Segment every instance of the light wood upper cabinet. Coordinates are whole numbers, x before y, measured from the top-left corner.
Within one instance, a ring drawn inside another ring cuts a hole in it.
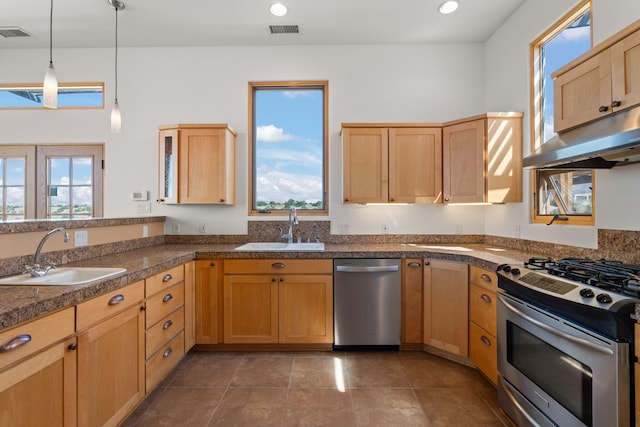
[[[468,265],[460,263],[430,259],[425,261],[424,268],[424,276],[423,307],[424,311],[423,342],[428,345],[455,355],[464,357],[468,357]]]
[[[485,115],[450,123],[443,128],[443,190],[445,203],[501,203],[522,201],[522,113],[489,113]]]
[[[348,203],[434,203],[441,202],[441,177],[442,173],[441,152],[442,148],[441,131],[439,127],[377,127],[373,125],[366,127],[356,124],[343,124],[342,132],[343,146],[343,202]]]
[[[601,43],[585,54],[553,73],[554,83],[554,126],[556,132],[561,132],[582,124],[640,104],[640,39],[640,20]]]
[[[231,205],[235,204],[235,192],[236,132],[225,124],[182,124],[171,126],[160,126],[159,133],[159,201],[163,203],[196,204],[220,204]]]

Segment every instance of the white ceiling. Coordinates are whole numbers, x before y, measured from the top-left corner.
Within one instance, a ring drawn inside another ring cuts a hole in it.
[[[459,0],[460,8],[453,14],[445,16],[436,12],[441,0],[281,0],[290,10],[284,18],[270,15],[267,7],[276,0],[123,0],[126,8],[118,13],[119,46],[173,46],[308,45],[473,42],[484,42],[525,0]],[[105,0],[54,0],[53,25],[53,46],[59,48],[111,47],[114,43],[115,12]],[[49,41],[49,0],[6,0],[10,5],[5,4],[0,15],[0,27],[18,27],[30,34],[30,38],[7,38],[0,36],[0,49],[47,48]],[[299,25],[301,34],[269,34],[268,25]]]

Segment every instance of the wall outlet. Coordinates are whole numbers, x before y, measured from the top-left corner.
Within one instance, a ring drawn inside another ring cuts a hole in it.
[[[207,232],[207,228],[205,224],[200,224],[198,228],[199,229],[199,233],[204,234],[208,233]]]
[[[340,225],[339,223],[339,233],[343,235],[349,234],[350,233],[350,229],[349,224],[345,223],[341,223]]]
[[[180,232],[180,227],[179,223],[174,223],[176,222],[172,223],[171,224],[171,230],[172,234],[179,234]]]
[[[389,225],[387,224],[381,224],[381,228],[382,234],[389,234]]]
[[[515,238],[519,239],[521,235],[521,232],[520,225],[516,225],[515,228],[515,233],[514,231]]]
[[[463,228],[462,224],[456,224],[455,227],[455,233],[458,234],[462,234]]]
[[[143,238],[146,237],[148,237],[149,233],[148,232],[148,226],[146,225],[144,225],[142,229],[142,234]]]
[[[151,203],[149,202],[137,202],[136,205],[136,212],[139,213],[150,213],[151,211]]]
[[[83,230],[81,231],[75,231],[74,234],[74,246],[76,247],[87,246],[88,244],[88,232],[87,230]]]

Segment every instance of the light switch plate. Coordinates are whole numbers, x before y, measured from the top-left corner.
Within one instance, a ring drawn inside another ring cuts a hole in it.
[[[88,244],[88,232],[87,230],[83,230],[81,231],[75,231],[74,234],[74,246],[76,247],[87,246]]]

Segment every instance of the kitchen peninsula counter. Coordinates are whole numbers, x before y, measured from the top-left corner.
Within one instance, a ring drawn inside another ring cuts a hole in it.
[[[325,251],[236,251],[237,244],[163,244],[145,248],[101,256],[74,263],[66,264],[65,267],[119,267],[127,270],[124,274],[85,285],[55,286],[20,286],[10,285],[0,286],[0,330],[51,312],[74,305],[104,293],[117,289],[175,266],[197,259],[233,258],[238,259],[324,259],[347,258],[428,258],[461,262],[491,270],[504,263],[520,263],[537,254],[533,254],[486,244],[445,244],[441,245],[421,244],[325,244]]]

